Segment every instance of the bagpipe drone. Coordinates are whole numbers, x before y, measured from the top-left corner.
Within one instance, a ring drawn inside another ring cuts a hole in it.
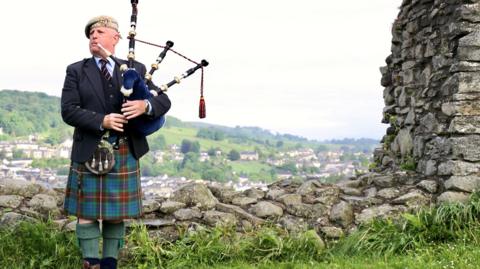
[[[201,84],[200,88],[201,94],[200,98],[199,117],[204,119],[206,115],[205,101],[203,95],[203,68],[209,64],[205,59],[198,63],[171,49],[174,44],[172,41],[167,41],[165,46],[158,45],[140,40],[136,39],[137,10],[138,0],[131,0],[132,10],[130,28],[128,36],[129,42],[128,65],[122,64],[107,50],[100,45],[98,46],[104,50],[108,57],[112,59],[120,68],[123,78],[121,91],[124,97],[124,101],[131,100],[144,100],[162,94],[172,86],[179,83],[199,69],[201,69]],[[153,84],[152,79],[153,73],[157,70],[159,65],[165,57],[168,51],[170,51],[197,65],[189,69],[179,76],[175,76],[173,80],[166,84],[157,87]],[[135,51],[135,41],[149,45],[164,48],[152,65],[150,70],[143,79],[140,74],[134,69]],[[165,114],[159,118],[153,119],[143,116],[137,117],[130,120],[128,124],[132,130],[142,135],[147,136],[153,133],[162,127],[165,122]]]

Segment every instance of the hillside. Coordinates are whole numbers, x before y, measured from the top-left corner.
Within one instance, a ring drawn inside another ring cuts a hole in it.
[[[226,152],[234,149],[240,151],[254,150],[258,148],[268,152],[280,147],[285,148],[331,146],[360,146],[369,151],[379,142],[373,139],[349,139],[340,144],[338,140],[324,142],[309,140],[305,138],[288,134],[274,134],[270,131],[257,127],[230,127],[198,122],[185,122],[172,116],[167,116],[167,123],[159,132],[149,137],[149,141],[154,144],[160,136],[164,136],[167,145],[174,144],[180,145],[183,139],[190,139],[199,141],[202,151],[211,148],[218,148]],[[14,90],[0,90],[0,127],[7,136],[19,137],[36,133],[48,143],[56,143],[71,136],[72,129],[62,121],[60,113],[60,98],[37,92],[29,92]],[[203,131],[203,135],[199,135],[199,131]]]
[[[9,136],[18,137],[26,136],[32,134],[41,134],[46,143],[55,144],[60,143],[65,137],[70,137],[72,132],[71,128],[65,125],[60,115],[60,98],[46,95],[48,94],[37,92],[24,92],[16,90],[2,90],[0,93],[0,128],[2,128],[2,132]],[[6,139],[5,135],[3,138]]]

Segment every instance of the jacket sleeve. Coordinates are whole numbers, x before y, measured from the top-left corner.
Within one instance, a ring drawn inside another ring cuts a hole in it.
[[[100,135],[103,133],[100,129],[105,115],[91,110],[85,109],[82,103],[79,86],[79,70],[70,65],[67,70],[61,97],[61,114],[64,122],[72,126],[91,131]]]
[[[152,83],[154,82],[150,82],[148,87],[154,89],[158,92],[158,96],[155,96],[149,99],[150,104],[151,103],[153,111],[153,117],[156,118],[160,117],[166,114],[169,110],[171,106],[171,104],[170,100],[166,94],[159,90],[157,90],[158,88],[157,86]]]

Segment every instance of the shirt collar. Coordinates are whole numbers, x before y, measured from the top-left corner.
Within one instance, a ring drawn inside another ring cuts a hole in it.
[[[113,69],[113,68],[115,65],[115,63],[111,57],[108,57],[106,60],[108,61],[107,66],[107,68],[110,67]],[[99,66],[100,68],[101,64],[100,66],[100,60],[103,58],[95,56],[94,57],[95,61],[98,67]]]

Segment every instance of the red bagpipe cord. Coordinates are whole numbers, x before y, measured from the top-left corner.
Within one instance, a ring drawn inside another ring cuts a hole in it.
[[[200,92],[199,113],[199,118],[205,118],[206,116],[206,108],[205,101],[203,93],[204,77],[204,70],[202,65],[201,68],[201,79]],[[176,51],[170,48],[169,47],[169,51],[170,51],[193,63],[197,65],[199,65],[200,64],[196,62]],[[165,46],[160,45],[140,40],[135,38],[135,41],[149,45],[162,48],[165,48]]]

